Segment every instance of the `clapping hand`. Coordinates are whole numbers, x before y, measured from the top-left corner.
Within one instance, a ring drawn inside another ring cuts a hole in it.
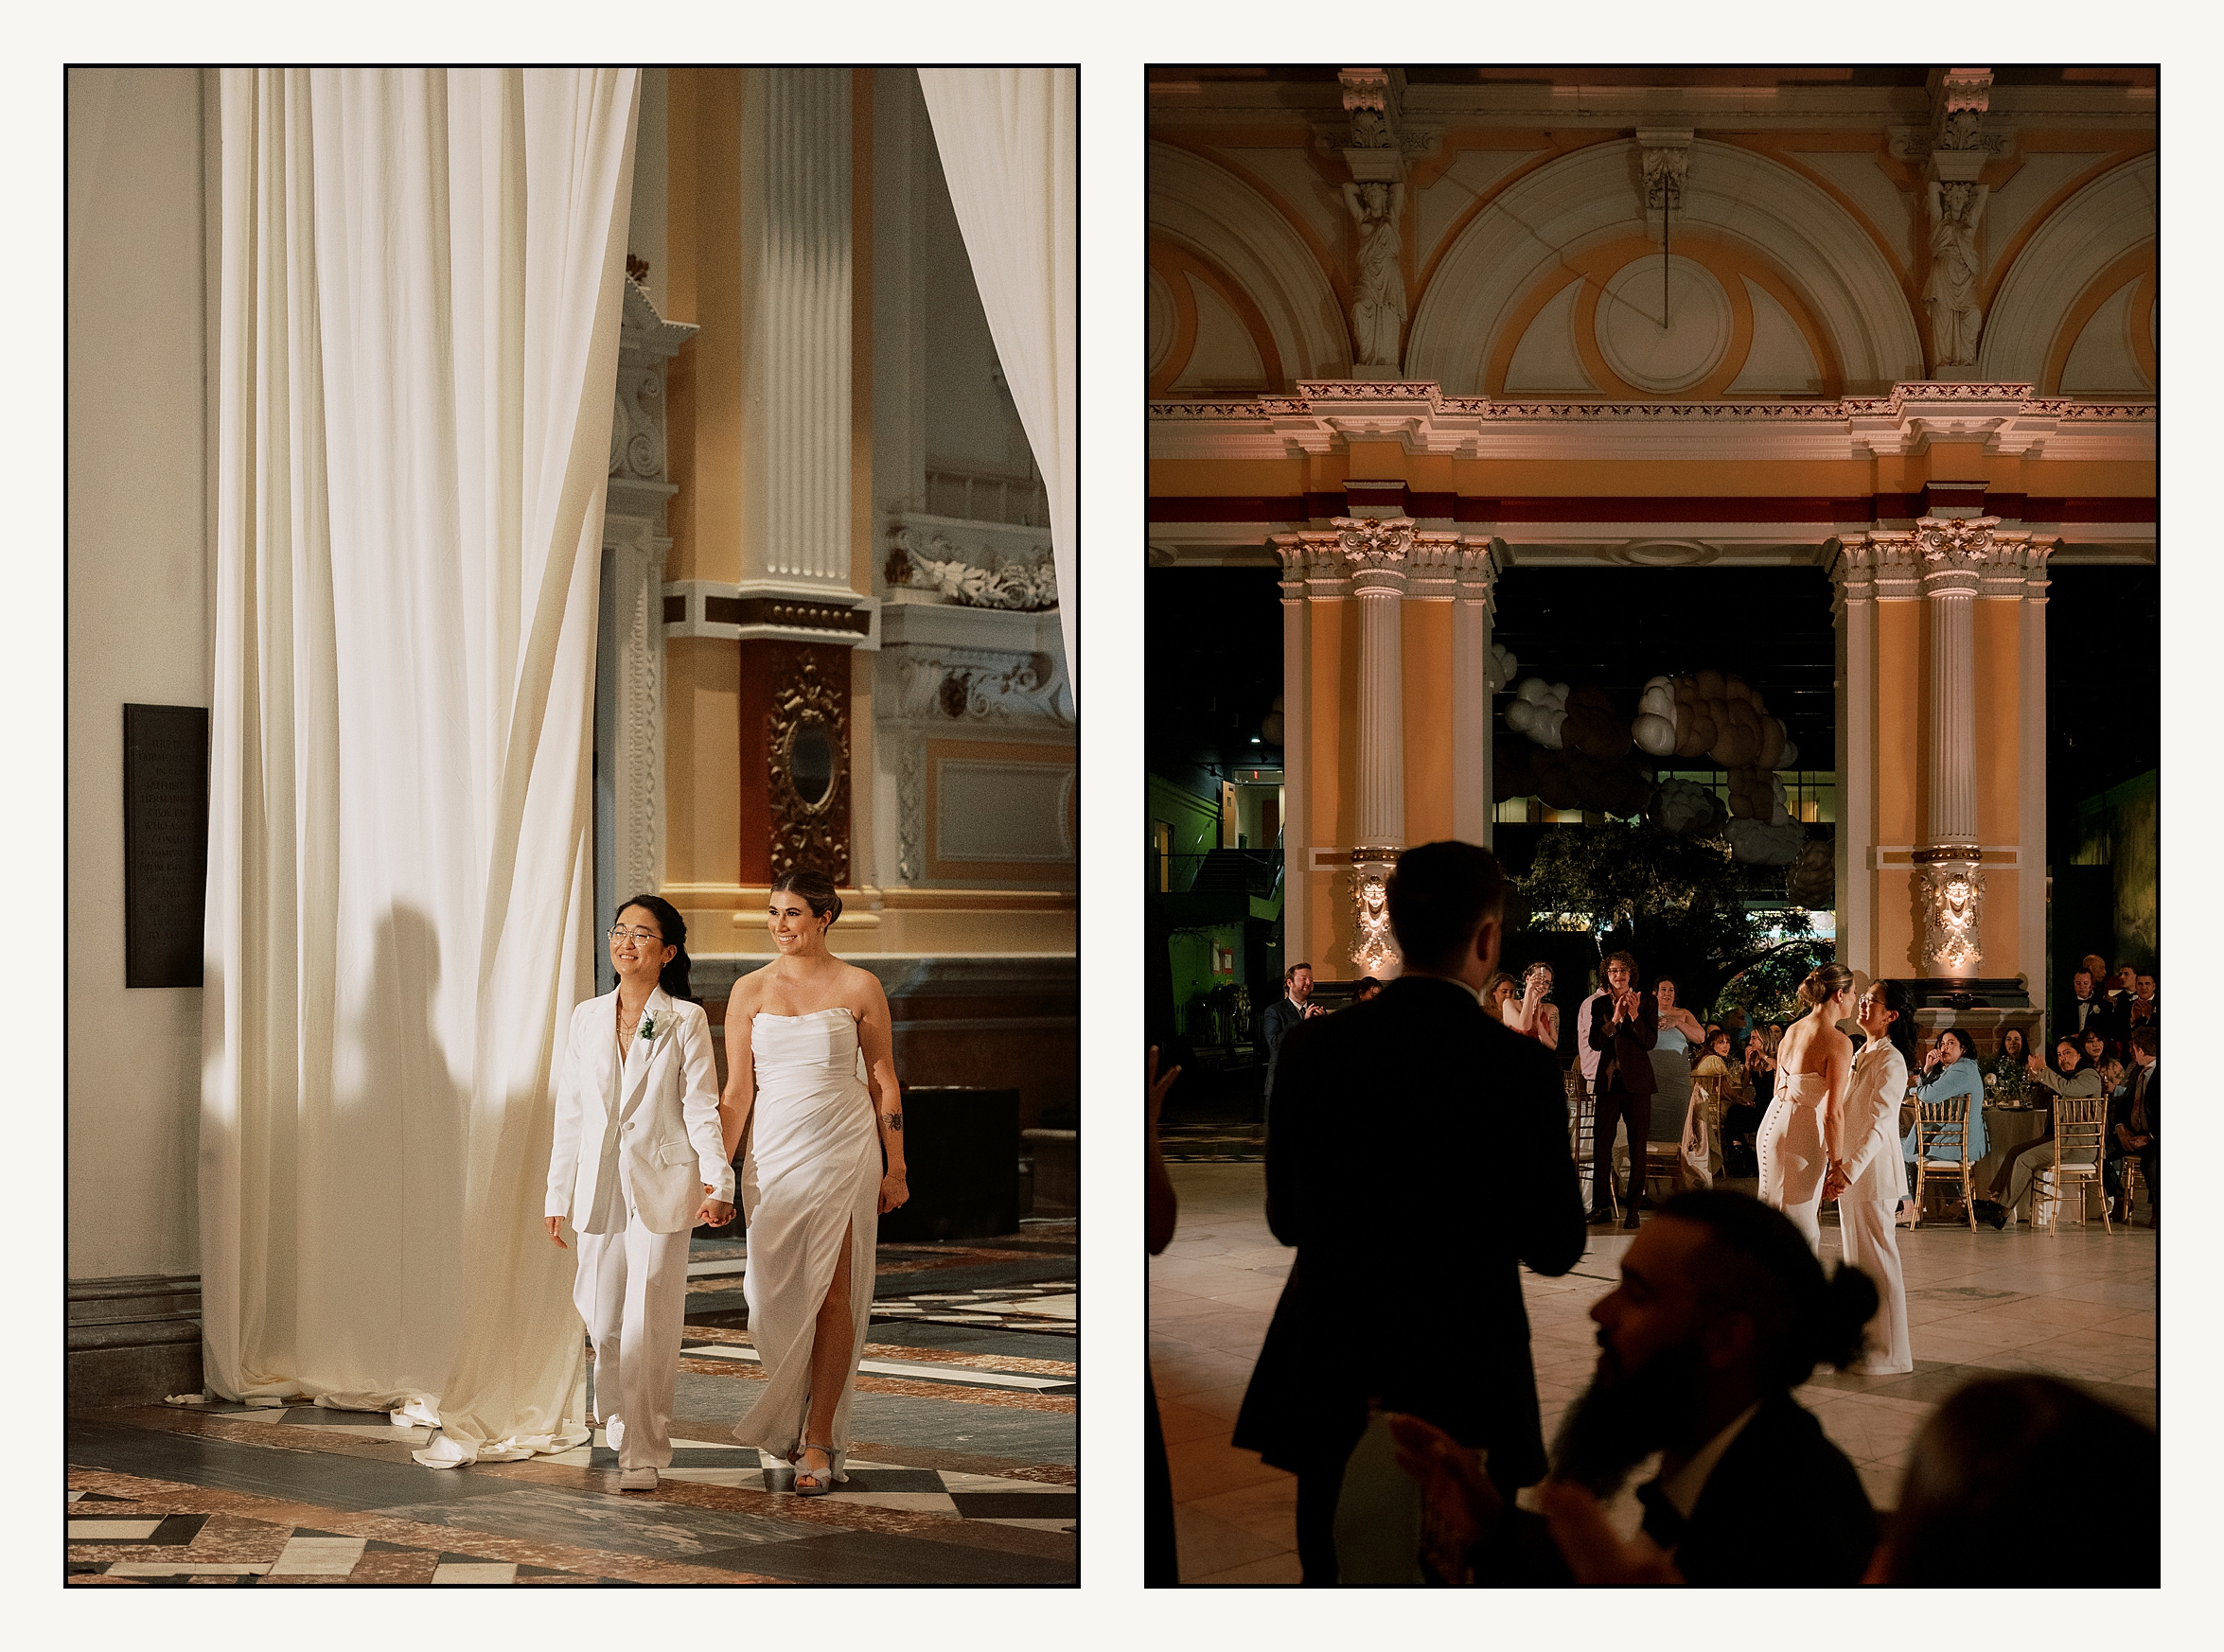
[[[1387,1415],[1397,1463],[1420,1486],[1423,1514],[1422,1555],[1439,1577],[1449,1583],[1464,1580],[1470,1552],[1502,1515],[1505,1505],[1502,1496],[1483,1472],[1474,1453],[1439,1427],[1406,1414]]]

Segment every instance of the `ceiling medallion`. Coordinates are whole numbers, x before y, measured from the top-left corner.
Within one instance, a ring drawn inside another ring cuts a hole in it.
[[[1609,367],[1628,384],[1643,391],[1666,394],[1686,391],[1701,383],[1720,366],[1729,347],[1733,329],[1730,297],[1710,271],[1693,260],[1671,255],[1667,260],[1667,290],[1664,296],[1662,257],[1650,255],[1632,261],[1609,278],[1598,299],[1595,330],[1599,349]],[[1667,326],[1662,325],[1665,296]]]
[[[1695,540],[1633,539],[1604,552],[1608,559],[1621,566],[1639,568],[1686,568],[1705,566],[1718,560],[1722,554],[1720,546]]]

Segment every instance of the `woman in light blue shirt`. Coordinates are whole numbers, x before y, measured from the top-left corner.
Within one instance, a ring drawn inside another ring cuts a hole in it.
[[[1941,1033],[1938,1043],[1924,1058],[1916,1092],[1923,1102],[1935,1102],[1965,1095],[1968,1098],[1968,1160],[1972,1166],[1986,1152],[1983,1110],[1985,1092],[1983,1076],[1968,1035],[1958,1028],[1949,1028]],[[1960,1144],[1950,1134],[1941,1133],[1925,1156],[1931,1163],[1961,1161]],[[1907,1163],[1907,1182],[1911,1202],[1916,1183],[1915,1162],[1917,1151],[1917,1129],[1912,1126],[1902,1141],[1902,1154]]]

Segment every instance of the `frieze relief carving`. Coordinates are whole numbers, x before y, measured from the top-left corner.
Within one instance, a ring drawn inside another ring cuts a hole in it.
[[[772,684],[773,706],[766,714],[766,747],[772,835],[769,865],[775,877],[801,869],[817,870],[839,885],[849,882],[850,734],[846,697],[822,672],[818,650],[803,647]],[[814,728],[822,734],[830,749],[832,776],[822,795],[813,800],[798,789],[794,773],[798,736]],[[840,654],[840,664],[846,671],[847,654]]]
[[[1049,656],[1002,650],[906,645],[885,651],[897,680],[895,715],[902,718],[929,722],[1032,722],[1064,727],[1072,721],[1060,694],[1061,680]]]
[[[1920,966],[1928,975],[1965,976],[1974,975],[1982,961],[1981,917],[1986,889],[1985,874],[1973,860],[1941,859],[1921,867],[1914,885],[1921,942]]]
[[[1390,924],[1386,903],[1386,868],[1372,863],[1353,869],[1351,890],[1354,940],[1349,957],[1361,974],[1383,978],[1397,975],[1401,959]]]
[[[1055,571],[1048,543],[1004,554],[983,545],[961,546],[944,531],[899,521],[891,529],[893,547],[883,574],[890,586],[929,592],[961,606],[1041,613],[1058,606]]]
[[[897,792],[898,804],[899,874],[907,883],[915,883],[924,876],[923,848],[924,833],[924,741],[915,736],[901,739]]]

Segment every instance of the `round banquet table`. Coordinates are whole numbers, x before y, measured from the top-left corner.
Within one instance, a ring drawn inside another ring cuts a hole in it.
[[[1987,1102],[1983,1113],[1988,1151],[1972,1170],[1972,1186],[1979,1189],[1989,1187],[1994,1174],[2015,1148],[2045,1135],[2052,1112],[2051,1103],[2022,1107]],[[2027,1222],[2030,1215],[2025,1209],[2020,1219]]]

